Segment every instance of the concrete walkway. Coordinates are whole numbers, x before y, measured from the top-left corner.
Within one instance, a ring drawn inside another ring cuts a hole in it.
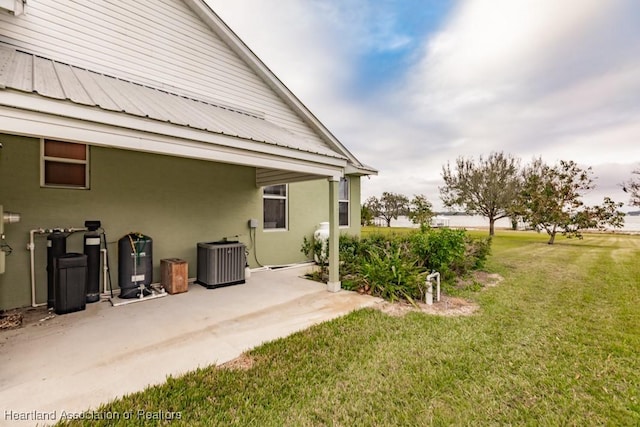
[[[341,316],[353,310],[379,303],[379,299],[344,291],[337,293],[326,292],[324,285],[301,278],[304,267],[271,271],[254,272],[245,284],[210,290],[196,284],[190,284],[189,292],[113,308],[108,301],[88,305],[85,311],[67,314],[19,329],[0,333],[0,425],[15,425],[15,415],[31,414],[31,418],[55,410],[58,421],[62,412],[80,412],[128,393],[143,390],[147,385],[163,383],[168,375],[174,376],[200,367],[227,362],[261,343],[285,336],[315,324]]]

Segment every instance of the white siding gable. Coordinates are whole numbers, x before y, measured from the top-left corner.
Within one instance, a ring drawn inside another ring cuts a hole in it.
[[[229,106],[261,116],[324,147],[329,146],[234,52],[181,0],[29,0],[26,14],[18,16],[0,12],[0,41],[21,50],[72,65],[176,93],[180,93],[217,104]]]

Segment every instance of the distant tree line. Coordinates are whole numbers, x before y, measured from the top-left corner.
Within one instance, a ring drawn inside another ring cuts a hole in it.
[[[434,214],[432,205],[424,195],[415,195],[411,201],[405,195],[389,192],[384,192],[380,198],[374,197],[368,198],[362,208],[362,225],[370,225],[375,218],[382,218],[386,223],[387,227],[391,227],[391,220],[397,220],[399,216],[408,216],[413,223],[422,226],[428,226]]]
[[[502,218],[510,218],[514,228],[521,222],[536,230],[545,231],[549,236],[548,244],[553,244],[558,233],[570,237],[582,238],[581,229],[603,229],[608,226],[618,228],[623,226],[624,214],[618,210],[624,205],[605,197],[601,205],[586,206],[582,200],[584,195],[595,187],[592,167],[582,168],[576,162],[562,160],[550,166],[540,158],[535,159],[529,164],[522,166],[520,159],[502,152],[493,152],[487,157],[480,156],[478,160],[471,158],[459,157],[453,165],[447,163],[442,170],[444,186],[439,188],[441,200],[447,208],[462,208],[467,214],[484,216],[489,219],[489,235],[495,235],[495,222]],[[362,209],[362,225],[370,224],[374,218],[383,218],[389,228],[392,220],[406,215],[416,224],[428,227],[434,214],[432,205],[424,195],[415,195],[412,200],[401,194],[384,192],[380,198],[371,197],[366,200]],[[632,173],[638,175],[623,184],[623,190],[631,195],[630,205],[640,206],[640,168]]]

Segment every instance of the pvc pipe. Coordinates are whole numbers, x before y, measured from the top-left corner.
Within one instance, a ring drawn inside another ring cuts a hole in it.
[[[10,223],[8,224],[20,222],[21,216],[19,213],[5,211],[2,215],[2,218],[0,218],[4,223]]]
[[[72,233],[77,232],[84,231],[88,231],[88,228],[84,227],[76,228],[71,227],[73,228],[61,229],[64,232]]]
[[[428,306],[433,304],[433,279],[436,278],[436,301],[440,301],[440,272],[433,272],[426,277],[427,290],[425,294],[425,302]]]
[[[104,248],[100,250],[102,252],[103,274],[103,293],[105,294],[109,293],[107,288],[108,284],[107,281],[108,277],[107,254],[107,250],[108,249]]]
[[[48,231],[40,228],[40,229],[29,230],[30,239],[27,248],[30,252],[30,269],[31,291],[31,297],[32,307],[37,307],[42,306],[47,304],[46,302],[38,304],[36,303],[35,278],[35,254],[34,252],[35,248],[35,244],[34,237],[35,233],[44,234]]]

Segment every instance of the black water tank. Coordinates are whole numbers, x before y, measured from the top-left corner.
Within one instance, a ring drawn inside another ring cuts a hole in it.
[[[87,255],[87,285],[86,302],[89,303],[98,302],[100,299],[100,255],[101,241],[100,234],[96,231],[90,231],[84,234],[84,254]]]
[[[152,282],[153,263],[152,256],[152,239],[148,236],[138,233],[130,233],[118,240],[118,273],[120,292],[120,298],[136,298],[140,296],[140,288],[143,284],[145,289],[145,294],[151,293],[147,289]]]
[[[69,234],[59,231],[52,231],[47,237],[47,268],[46,266],[47,274],[47,308],[54,308],[55,293],[54,288],[55,277],[54,279],[54,259],[65,254],[66,252],[66,240]]]
[[[55,293],[54,309],[56,314],[63,314],[83,310],[86,308],[87,257],[86,255],[77,253],[69,253],[55,257],[53,262],[54,266],[54,285]]]

